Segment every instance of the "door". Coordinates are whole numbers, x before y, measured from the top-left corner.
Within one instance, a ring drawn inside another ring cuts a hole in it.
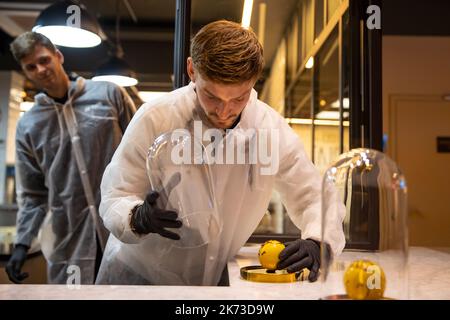
[[[408,187],[409,219],[409,231],[410,245],[425,246],[450,246],[450,153],[438,153],[437,148],[437,137],[450,137],[450,102],[443,100],[440,96],[422,95],[396,95],[390,97],[389,110],[389,118],[390,136],[388,142],[388,150],[405,175]]]

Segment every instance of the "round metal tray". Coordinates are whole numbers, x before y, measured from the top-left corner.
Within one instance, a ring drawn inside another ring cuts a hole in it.
[[[306,277],[305,272],[301,271],[293,273],[288,273],[285,269],[281,270],[276,270],[273,272],[268,272],[267,269],[260,266],[248,266],[240,268],[240,273],[242,278],[249,281],[259,282],[278,283],[286,283],[300,281],[304,280]]]

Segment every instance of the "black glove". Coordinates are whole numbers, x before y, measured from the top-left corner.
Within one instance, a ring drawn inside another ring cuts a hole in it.
[[[310,271],[308,279],[311,282],[315,282],[318,277],[320,265],[320,242],[309,239],[305,240],[300,239],[286,243],[286,247],[279,255],[280,260],[278,263],[277,269],[282,269],[286,268],[289,273],[300,271],[305,268],[309,269]]]
[[[27,252],[29,248],[28,246],[17,244],[14,249],[10,258],[5,268],[6,273],[7,273],[10,280],[14,283],[19,284],[25,279],[29,276],[28,273],[22,273],[21,270],[26,260],[27,256]]]
[[[160,209],[155,202],[159,198],[159,193],[155,191],[151,191],[147,195],[143,204],[138,206],[133,209],[130,221],[130,226],[133,231],[134,232],[140,235],[151,233],[157,233],[164,237],[166,237],[175,240],[179,240],[180,236],[173,232],[169,231],[163,228],[179,228],[183,225],[181,221],[177,220],[178,216],[177,212],[173,211]]]

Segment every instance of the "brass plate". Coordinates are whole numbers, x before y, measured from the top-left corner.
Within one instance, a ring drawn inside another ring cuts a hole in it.
[[[240,268],[240,273],[242,278],[249,281],[259,282],[278,283],[286,283],[298,281],[304,280],[303,279],[304,272],[302,271],[297,272],[293,273],[289,273],[285,270],[276,270],[272,273],[266,271],[268,270],[260,266],[248,266]]]

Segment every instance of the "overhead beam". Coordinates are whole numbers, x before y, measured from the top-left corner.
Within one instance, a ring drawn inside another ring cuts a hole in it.
[[[137,17],[133,9],[128,0],[123,0],[124,3],[131,17],[135,24],[136,22],[137,24],[138,20]]]
[[[0,12],[0,28],[1,28],[12,37],[16,37],[26,31],[25,29],[20,26],[7,15],[2,12]]]
[[[0,8],[2,11],[6,10],[37,11],[38,13],[52,4],[52,2],[44,3],[23,2],[6,2],[2,1],[1,3],[0,1]]]

